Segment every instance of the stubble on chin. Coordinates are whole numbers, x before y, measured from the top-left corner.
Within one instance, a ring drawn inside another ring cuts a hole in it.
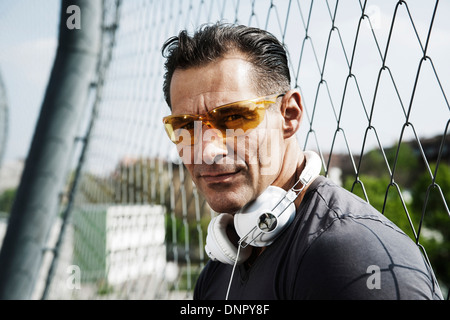
[[[245,186],[240,188],[234,186],[212,185],[200,191],[204,196],[211,209],[218,213],[228,213],[233,214],[242,208],[245,204],[251,200],[251,197],[250,193]]]

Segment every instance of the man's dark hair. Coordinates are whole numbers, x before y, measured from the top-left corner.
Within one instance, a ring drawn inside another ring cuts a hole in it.
[[[182,30],[178,35],[170,38],[163,44],[162,53],[166,59],[163,89],[167,104],[171,109],[170,92],[170,85],[173,74],[176,69],[185,69],[203,66],[223,56],[227,53],[236,50],[244,54],[253,66],[254,71],[252,76],[256,91],[261,95],[290,90],[290,75],[286,50],[281,42],[272,34],[264,30],[246,26],[218,22],[201,26],[191,37],[186,30]]]

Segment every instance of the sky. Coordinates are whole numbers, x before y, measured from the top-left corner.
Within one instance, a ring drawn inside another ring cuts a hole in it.
[[[0,1],[0,71],[6,86],[9,110],[8,126],[9,130],[4,161],[22,159],[27,155],[45,92],[57,45],[60,0],[20,0],[20,1]],[[449,111],[432,75],[430,65],[424,65],[424,76],[420,80],[420,87],[416,95],[415,102],[424,106],[416,109],[410,118],[416,121],[419,135],[429,137],[441,133],[449,116]],[[403,13],[399,14],[393,38],[394,43],[392,50],[399,46],[410,49],[411,54],[396,55],[392,53],[387,61],[396,80],[401,97],[411,96],[411,90],[417,67],[417,43],[402,43],[405,36],[414,32],[407,16]],[[450,1],[441,1],[433,30],[433,35],[429,52],[438,71],[442,87],[448,95],[450,91],[450,63],[448,57],[450,53],[450,19],[445,13],[450,14]],[[392,117],[374,117],[374,124],[383,129],[378,132],[384,141],[393,144],[399,135],[399,130],[393,121],[397,121],[403,117],[400,106],[393,110],[389,107],[395,93],[390,89],[386,89],[386,94],[380,94],[377,101],[379,110],[386,106],[385,113],[393,113]],[[367,33],[367,37],[362,37],[361,44],[356,50],[368,47],[371,53],[361,52],[358,56],[360,60],[355,60],[355,69],[361,88],[374,86],[375,77],[366,78],[364,74],[373,74],[373,68],[379,68],[379,61],[374,44],[371,40],[368,27],[361,31]],[[349,127],[347,137],[352,145],[360,145],[364,128],[364,108],[355,106],[355,110],[347,108],[341,122]],[[384,0],[378,2],[381,6],[374,6],[369,9],[382,50],[388,34],[392,13],[385,10],[384,4],[393,2]],[[317,67],[312,65],[303,67],[299,79],[307,106],[308,117],[312,117],[312,106],[317,87]],[[429,1],[410,0],[410,9],[413,16],[419,37],[425,39],[430,13]],[[323,114],[319,110],[315,117],[322,117],[315,124],[317,129],[325,131],[331,127],[336,127],[336,120],[332,113]],[[341,14],[339,23],[348,55],[351,53],[352,39],[347,39],[345,29],[352,19],[345,21],[346,14]],[[346,64],[343,56],[335,55],[329,61],[336,69],[329,67],[325,75],[331,79],[334,71],[339,75],[339,65]],[[287,33],[286,38],[292,57],[298,56],[301,42],[289,40],[299,35]],[[329,32],[331,19],[327,18],[323,23],[319,20],[310,28],[315,32]],[[339,86],[330,85],[330,93],[337,102],[346,78],[342,78],[338,80]],[[324,51],[324,44],[314,43],[320,60]],[[384,75],[381,81],[380,90],[388,87],[389,80]],[[326,97],[327,93],[323,91],[319,96],[324,104],[328,103]],[[305,124],[299,133],[305,136],[309,127]],[[370,108],[370,97],[366,97],[367,108]],[[349,100],[355,89],[349,88]],[[412,67],[400,68],[410,62]],[[301,23],[292,19],[288,23]],[[327,141],[323,148],[330,147]],[[332,136],[334,130],[328,130]]]
[[[9,110],[8,129],[8,138],[4,161],[11,160],[25,159],[29,148],[40,109],[55,54],[57,45],[60,0],[45,0],[41,1],[29,0],[21,0],[19,1],[0,1],[0,71],[6,87]]]

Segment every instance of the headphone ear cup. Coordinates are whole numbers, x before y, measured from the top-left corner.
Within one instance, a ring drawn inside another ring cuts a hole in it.
[[[237,259],[238,265],[248,259],[251,253],[251,247],[241,248],[239,253],[239,257],[237,257],[237,247],[229,240],[226,229],[229,225],[233,226],[234,220],[232,214],[222,213],[211,220],[208,227],[205,250],[210,259],[214,261],[219,261],[223,263],[233,265]]]
[[[273,186],[269,186],[264,192],[253,201],[249,203],[234,215],[234,221],[235,229],[241,240],[245,237],[244,241],[254,247],[262,247],[271,245],[276,238],[280,235],[285,228],[289,226],[296,214],[296,208],[289,198],[286,191],[279,187]],[[276,221],[271,229],[263,231],[261,222],[268,221],[263,217],[270,217]]]

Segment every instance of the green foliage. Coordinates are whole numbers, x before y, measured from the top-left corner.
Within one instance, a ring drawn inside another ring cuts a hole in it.
[[[391,148],[386,151],[386,156],[391,168],[394,172],[394,180],[400,185],[408,187],[412,185],[416,179],[419,172],[419,160],[418,155],[415,154],[410,144],[405,143],[403,144],[397,145]]]
[[[4,212],[9,213],[11,212],[12,207],[15,197],[17,189],[13,188],[14,189],[8,189],[3,192],[0,196],[0,212]]]
[[[436,178],[434,184],[428,172],[423,172],[418,179],[413,189],[413,197],[412,206],[417,215],[421,217],[423,212],[423,226],[421,230],[420,243],[424,246],[436,273],[449,288],[450,284],[450,269],[449,265],[450,257],[450,218],[445,203],[449,204],[450,186],[450,166],[441,163],[436,174]],[[436,166],[432,164],[431,169],[434,175]]]
[[[392,171],[394,174],[394,181],[403,186],[404,185],[410,186],[417,177],[417,173],[419,173],[420,166],[418,158],[410,144],[404,143],[406,144],[396,145],[391,148],[385,149],[384,155],[379,149],[374,149],[364,154],[361,163],[360,173],[368,176],[379,177],[389,177]]]
[[[204,250],[203,247],[206,240],[207,228],[211,217],[205,216],[202,217],[198,223],[195,219],[184,219],[181,217],[174,217],[170,214],[166,214],[165,219],[166,237],[165,241],[169,250],[168,254],[171,255],[172,245],[176,245],[181,251],[187,245],[189,246],[192,255],[191,259],[195,260],[199,250]],[[201,242],[203,246],[199,246]]]
[[[350,176],[344,181],[344,187],[368,202],[375,208],[386,216],[415,241],[414,234],[411,228],[407,214],[403,205],[402,198],[396,185],[390,185],[390,178],[387,176],[375,177],[367,175],[362,175],[359,182],[355,184],[353,180]],[[368,198],[367,200],[364,194],[364,190]],[[411,213],[407,208],[409,215]],[[353,183],[354,185],[353,190],[352,189]]]

